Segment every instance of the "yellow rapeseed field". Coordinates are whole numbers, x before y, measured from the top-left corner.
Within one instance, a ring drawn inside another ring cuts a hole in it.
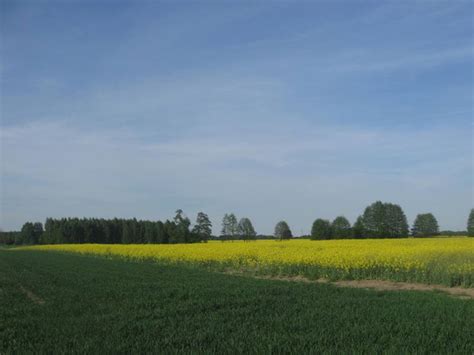
[[[251,270],[264,273],[274,273],[291,275],[298,274],[313,277],[323,277],[332,279],[343,278],[368,278],[391,279],[403,281],[419,281],[457,285],[472,286],[474,279],[474,238],[453,238],[395,239],[342,240],[313,241],[309,240],[293,240],[285,241],[265,240],[249,242],[240,241],[214,242],[194,244],[138,244],[133,245],[79,244],[45,245],[22,247],[17,249],[29,249],[70,252],[110,256],[117,256],[140,260],[151,259],[172,262],[182,262],[210,266]]]

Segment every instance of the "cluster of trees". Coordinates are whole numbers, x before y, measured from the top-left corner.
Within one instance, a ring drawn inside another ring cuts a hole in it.
[[[14,232],[8,237],[14,237],[4,241],[10,244],[39,244],[82,243],[130,244],[135,243],[189,243],[206,241],[210,239],[212,231],[212,224],[208,216],[202,212],[198,213],[194,227],[190,229],[191,223],[189,218],[185,216],[182,210],[177,210],[174,218],[165,222],[130,219],[121,219],[69,218],[55,219],[47,218],[44,227],[38,222],[34,223],[28,222],[23,225],[21,232]]]
[[[336,217],[332,222],[325,219],[316,219],[312,225],[310,239],[345,239],[352,238],[356,239],[369,238],[402,238],[410,236],[417,237],[427,237],[439,235],[439,228],[437,220],[432,213],[418,214],[410,231],[406,216],[401,207],[395,204],[377,201],[366,207],[362,215],[358,217],[353,227],[346,217],[342,216]],[[242,218],[238,224],[237,219],[233,213],[224,215],[222,223],[222,234],[219,239],[221,240],[236,239],[256,239],[256,234],[251,223],[247,218]],[[288,239],[292,238],[292,232],[286,221],[281,221],[276,224],[273,238],[282,239]],[[474,209],[472,209],[469,217],[468,226],[468,236],[474,236]],[[247,225],[249,228],[242,228],[242,225]],[[465,236],[465,231],[460,233]]]
[[[123,219],[67,218],[57,219],[47,218],[44,226],[38,222],[28,222],[24,224],[20,232],[0,232],[0,244],[25,244],[96,243],[126,244],[135,243],[184,243],[205,242],[211,239],[224,240],[240,239],[244,240],[267,239],[289,239],[293,237],[291,230],[285,221],[278,222],[275,227],[274,236],[257,235],[250,219],[243,217],[238,222],[236,216],[232,213],[223,215],[221,236],[218,238],[212,237],[212,224],[207,214],[199,212],[192,230],[190,221],[180,208],[173,219],[163,222],[132,219]],[[367,207],[362,215],[358,217],[353,226],[344,216],[337,216],[332,222],[324,219],[315,219],[311,229],[310,239],[381,238],[424,237],[434,236],[440,234],[437,220],[431,213],[417,214],[410,233],[406,217],[399,205],[377,201]],[[474,209],[471,209],[467,223],[467,235],[474,238]],[[443,231],[444,235],[464,235],[465,232]]]
[[[6,232],[4,231],[0,231],[0,244],[9,245],[14,244],[16,240],[19,240],[21,232],[17,231],[10,231]]]
[[[23,225],[20,234],[19,232],[18,239],[14,241],[17,244],[38,244],[43,234],[43,225],[39,222],[32,223],[28,222]]]
[[[256,240],[257,234],[249,218],[243,217],[238,223],[236,216],[232,213],[228,214],[225,214],[222,221],[221,240],[231,240],[235,239],[250,240]]]
[[[337,217],[332,223],[328,220],[320,219],[315,220],[312,227],[311,234],[311,239],[336,239],[353,238],[357,239],[366,238],[401,238],[409,236],[409,228],[406,216],[399,205],[377,201],[367,207],[362,215],[358,217],[353,227],[344,216]],[[426,214],[420,214],[417,216],[412,229],[412,236],[417,237],[424,237],[437,235],[439,232],[438,224],[435,218],[430,212]]]

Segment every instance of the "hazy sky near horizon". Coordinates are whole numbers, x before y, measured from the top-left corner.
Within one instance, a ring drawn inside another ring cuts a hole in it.
[[[473,2],[467,1],[72,1],[1,1],[1,191],[0,229],[18,230],[25,221],[44,221],[46,217],[132,217],[157,220],[171,218],[179,207],[194,221],[199,210],[208,213],[218,234],[224,213],[233,212],[239,217],[249,217],[258,233],[270,234],[278,220],[286,219],[295,234],[308,233],[315,217],[331,219],[343,214],[353,222],[369,203],[379,200],[401,204],[411,224],[417,213],[434,212],[442,229],[465,229],[468,213],[473,204]]]

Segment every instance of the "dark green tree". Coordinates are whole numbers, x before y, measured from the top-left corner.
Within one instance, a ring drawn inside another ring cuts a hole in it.
[[[388,233],[388,226],[386,225],[385,210],[384,204],[380,201],[377,201],[366,208],[363,215],[363,221],[365,232],[367,237],[386,237]]]
[[[33,225],[33,243],[31,244],[38,244],[40,240],[42,237],[42,235],[44,232],[42,223],[38,222],[35,222]]]
[[[21,233],[16,235],[15,244],[38,244],[43,233],[43,228],[40,222],[31,223],[33,222],[27,222],[22,226]]]
[[[222,240],[233,239],[237,237],[238,235],[238,222],[236,216],[232,213],[228,214],[226,213],[223,218],[222,225],[221,236]]]
[[[169,236],[167,232],[164,224],[160,221],[159,221],[157,222],[156,223],[156,237],[157,243],[161,243],[166,244],[169,242]]]
[[[114,236],[113,235],[114,231],[113,230],[113,220],[100,219],[99,222],[99,229],[102,230],[104,243],[108,244],[112,244]]]
[[[320,219],[316,219],[313,224],[312,226],[311,233],[311,239],[316,240],[331,239],[332,235],[332,231],[331,224],[328,220]]]
[[[474,237],[474,209],[471,209],[468,219],[467,226],[467,233],[469,237]]]
[[[403,211],[399,205],[388,203],[385,204],[386,212],[386,219],[387,219],[386,223],[388,227],[388,237],[393,238],[408,237],[409,233],[409,228],[408,224],[407,219]]]
[[[292,237],[292,233],[286,221],[281,221],[276,224],[274,233],[275,237],[280,239],[280,240],[293,238]]]
[[[171,221],[167,220],[166,220],[164,224],[164,229],[165,233],[169,236],[168,241],[170,243],[177,243],[179,242],[179,238],[177,235],[177,227],[175,223]]]
[[[436,219],[433,214],[429,213],[423,214],[418,214],[414,222],[412,230],[412,235],[415,237],[425,237],[434,236],[439,234],[439,228],[438,223]]]
[[[212,224],[207,214],[203,213],[204,212],[199,212],[196,219],[196,223],[192,231],[195,235],[197,235],[199,239],[203,241],[207,241],[210,239],[212,232]]]
[[[0,231],[0,244],[4,244],[8,245],[15,244],[15,240],[19,238],[18,236],[21,234],[21,231],[9,231],[11,232]]]
[[[239,232],[238,226],[238,222],[236,217],[234,213],[230,213],[229,216],[229,230],[231,238],[236,238],[238,235],[238,230]]]
[[[19,245],[24,244],[33,244],[34,234],[34,232],[33,223],[29,222],[25,222],[22,227],[21,232],[17,237],[15,241],[15,244]]]
[[[94,224],[93,221],[89,220],[90,219],[86,219],[83,221],[84,231],[84,242],[87,243],[96,243],[96,229]],[[67,233],[70,237],[72,240],[75,236],[73,232]],[[67,227],[68,230],[72,229],[72,223],[68,223]]]
[[[185,243],[191,241],[191,237],[189,229],[191,223],[188,217],[186,217],[181,209],[178,209],[175,216],[173,220],[175,227],[172,234],[170,234],[170,238],[169,243]]]
[[[400,206],[389,203],[382,203],[381,201],[377,201],[366,208],[363,215],[364,232],[366,237],[373,238],[388,238],[407,237],[409,232],[408,225],[405,214],[404,213]]]
[[[356,239],[361,239],[365,237],[365,231],[363,221],[363,217],[359,215],[356,221],[353,226],[352,231],[352,237]]]
[[[251,240],[256,238],[256,233],[250,219],[246,218],[241,218],[241,219],[238,224],[238,234],[241,239],[246,240]]]
[[[123,220],[122,223],[122,236],[121,243],[125,244],[129,244],[133,243],[133,233],[130,221],[128,220]]]
[[[46,218],[45,224],[44,227],[44,232],[41,237],[40,239],[40,243],[43,244],[51,244],[53,243],[52,232],[53,223],[54,223],[52,218]]]
[[[230,229],[230,223],[229,218],[230,218],[229,214],[226,213],[223,218],[222,222],[222,226],[221,235],[222,240],[228,239],[229,238],[231,234]]]
[[[150,221],[144,221],[144,239],[146,243],[157,243],[157,230],[154,223]]]
[[[347,218],[343,216],[337,216],[332,223],[332,233],[333,239],[339,238],[343,239],[346,238],[350,238],[352,234],[351,227],[351,225]]]

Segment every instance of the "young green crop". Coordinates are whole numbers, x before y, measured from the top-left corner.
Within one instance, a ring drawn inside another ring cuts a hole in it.
[[[47,353],[180,353],[231,354],[300,353],[380,354],[431,353],[474,354],[474,301],[456,299],[440,293],[411,291],[385,292],[337,287],[326,284],[266,280],[204,271],[202,268],[166,265],[161,262],[132,262],[79,255],[70,253],[50,253],[35,251],[12,251],[0,249],[0,354]]]

